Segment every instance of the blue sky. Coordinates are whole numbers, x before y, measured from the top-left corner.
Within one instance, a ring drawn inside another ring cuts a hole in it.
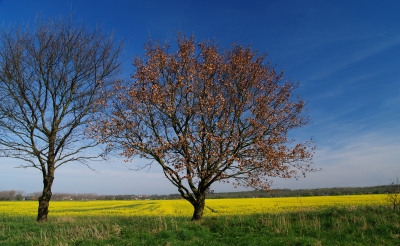
[[[178,30],[189,35],[194,34],[198,41],[216,38],[223,47],[229,47],[233,42],[245,45],[250,44],[261,53],[268,52],[268,57],[279,70],[284,69],[287,78],[300,82],[300,87],[296,92],[306,100],[312,124],[291,133],[297,140],[306,140],[312,137],[317,146],[313,164],[322,171],[308,174],[306,178],[298,180],[275,180],[272,188],[288,188],[292,189],[383,185],[400,176],[400,14],[400,1],[216,1],[179,1],[77,0],[54,1],[50,0],[0,0],[0,24],[6,26],[12,23],[32,23],[38,14],[48,17],[67,15],[72,11],[75,19],[81,19],[92,26],[100,23],[105,31],[114,33],[125,42],[124,76],[128,77],[133,71],[131,64],[133,56],[143,54],[143,45],[148,38],[174,41],[174,33]],[[177,193],[175,187],[166,180],[156,166],[149,170],[131,171],[124,166],[122,160],[115,159],[111,162],[95,162],[90,165],[99,172],[93,172],[79,163],[68,163],[56,171],[53,192],[68,192],[108,194],[164,194]],[[28,192],[40,191],[42,187],[41,173],[35,169],[16,169],[18,161],[2,158],[0,162],[0,189],[6,190],[13,189]],[[235,191],[232,186],[215,184],[212,188],[216,191]],[[145,160],[135,159],[133,164],[145,163]]]

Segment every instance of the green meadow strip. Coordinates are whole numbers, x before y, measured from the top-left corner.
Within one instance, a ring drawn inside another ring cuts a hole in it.
[[[191,222],[190,217],[184,216],[64,216],[50,217],[48,223],[36,223],[34,217],[28,216],[0,216],[0,245],[367,245],[400,245],[400,212],[392,209],[388,206],[368,206],[348,207],[339,206],[316,210],[308,210],[246,215],[235,215],[209,216],[198,222]]]

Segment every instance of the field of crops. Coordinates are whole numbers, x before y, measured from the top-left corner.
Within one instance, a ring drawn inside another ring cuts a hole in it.
[[[332,206],[347,206],[345,207],[372,205],[381,205],[386,203],[385,199],[385,195],[353,195],[351,196],[330,196],[308,197],[274,198],[257,198],[235,199],[210,199],[206,200],[206,206],[204,216],[225,215],[242,215],[258,213],[272,213],[293,211],[300,210],[310,210]],[[191,204],[185,200],[129,200],[125,201],[50,201],[50,216],[142,216],[146,215],[153,216],[191,216],[193,212],[193,208]],[[36,216],[38,203],[35,201],[16,201],[14,202],[0,202],[0,215],[13,216]]]
[[[355,195],[353,196],[330,196],[279,198],[210,199],[206,200],[206,207],[203,220],[194,222],[190,221],[193,211],[191,204],[185,200],[137,200],[115,201],[51,201],[49,219],[47,223],[36,223],[38,201],[30,201],[0,202],[0,245],[141,245],[246,245],[391,245],[400,245],[400,210],[392,208],[386,201],[387,195]]]

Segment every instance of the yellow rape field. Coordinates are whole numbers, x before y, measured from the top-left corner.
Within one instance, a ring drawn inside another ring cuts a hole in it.
[[[206,200],[206,206],[204,216],[223,215],[241,215],[257,213],[275,213],[299,210],[317,209],[329,206],[349,206],[382,205],[386,203],[385,199],[385,195],[349,195],[347,196],[329,196],[277,198],[254,198],[232,199],[210,199]],[[191,216],[193,212],[193,208],[191,204],[185,200],[129,200],[125,201],[50,201],[49,216]],[[5,201],[0,203],[0,216],[36,216],[37,210],[38,202],[34,201]]]

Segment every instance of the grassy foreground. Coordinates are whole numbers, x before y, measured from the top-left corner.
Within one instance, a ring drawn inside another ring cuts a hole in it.
[[[0,215],[0,245],[209,245],[335,245],[400,245],[400,213],[382,205],[372,206],[339,206],[309,210],[301,210],[285,212],[242,215],[207,216],[200,222],[189,222],[189,217],[163,216],[64,216],[51,217],[48,223],[36,223],[33,216],[21,216]]]

